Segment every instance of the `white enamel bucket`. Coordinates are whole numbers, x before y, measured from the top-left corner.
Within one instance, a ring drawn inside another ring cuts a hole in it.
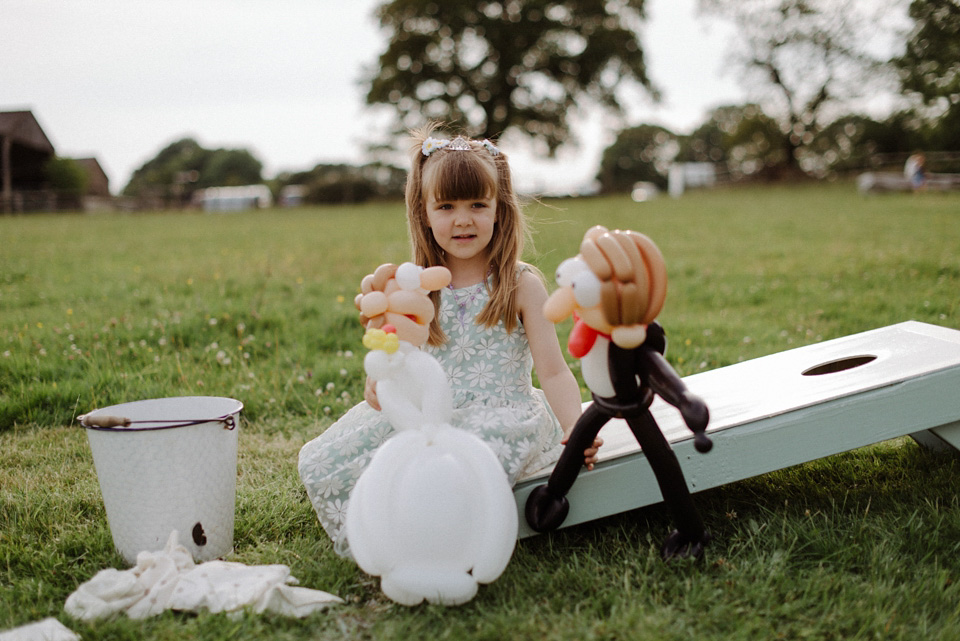
[[[211,560],[228,554],[233,547],[239,413],[243,406],[239,400],[217,397],[174,397],[131,402],[98,409],[78,418],[88,435],[114,545],[128,563],[135,564],[138,552],[163,550],[172,530],[178,530],[180,543],[186,547],[197,561]]]

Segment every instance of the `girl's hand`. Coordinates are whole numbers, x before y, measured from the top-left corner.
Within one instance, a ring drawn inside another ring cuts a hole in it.
[[[365,401],[374,409],[380,412],[381,410],[376,391],[376,381],[367,376],[365,383],[364,396]]]
[[[599,448],[603,445],[603,439],[598,436],[595,438],[592,446],[584,450],[584,464],[588,470],[593,470],[595,465],[598,461],[598,456],[597,456]],[[565,445],[568,439],[565,437],[561,442],[561,444]]]

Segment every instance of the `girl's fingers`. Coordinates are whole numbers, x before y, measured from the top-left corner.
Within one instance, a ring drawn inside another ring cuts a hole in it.
[[[376,392],[376,382],[368,377],[365,383],[364,398],[371,407],[377,411],[381,411]]]

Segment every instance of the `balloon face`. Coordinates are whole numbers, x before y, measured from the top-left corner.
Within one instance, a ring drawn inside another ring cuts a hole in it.
[[[584,324],[605,335],[610,335],[618,346],[629,349],[642,344],[646,335],[646,326],[653,322],[663,307],[667,289],[667,275],[663,256],[651,239],[635,231],[608,230],[598,226],[587,231],[581,244],[578,256],[566,260],[558,267],[556,278],[559,287],[544,305],[544,315],[553,322],[557,322],[574,313]]]
[[[428,295],[430,291],[436,291],[450,283],[450,271],[444,267],[433,267],[424,269],[410,262],[401,265],[383,264],[361,281],[361,293],[354,301],[361,314],[360,319],[365,328],[380,328],[387,324],[393,325],[399,338],[415,346],[422,346],[429,339],[429,326],[435,315],[435,307]]]
[[[405,263],[399,266],[395,274],[395,278],[399,287],[405,290],[414,290],[420,288],[420,273],[422,270],[412,263]]]

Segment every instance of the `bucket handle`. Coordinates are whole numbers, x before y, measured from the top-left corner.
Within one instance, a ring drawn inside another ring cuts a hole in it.
[[[107,430],[121,427],[125,428],[133,425],[147,423],[154,424],[161,423],[165,425],[147,428],[131,428],[135,430],[154,430],[188,426],[211,422],[223,422],[225,430],[232,430],[236,428],[235,417],[231,414],[218,418],[162,420],[157,419],[143,420],[132,420],[128,418],[108,415],[98,416],[82,415],[77,417],[81,427]]]

